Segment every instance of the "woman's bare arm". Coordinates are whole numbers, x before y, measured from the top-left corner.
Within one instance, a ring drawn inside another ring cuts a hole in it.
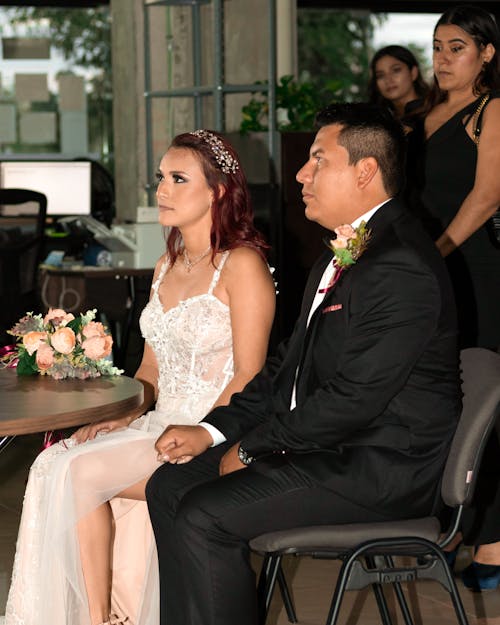
[[[241,390],[263,367],[267,354],[269,337],[274,317],[275,307],[275,286],[268,267],[256,251],[249,248],[242,247],[232,251],[224,267],[221,279],[221,285],[226,291],[230,309],[233,342],[234,376],[218,398],[213,407],[228,404],[232,394]]]

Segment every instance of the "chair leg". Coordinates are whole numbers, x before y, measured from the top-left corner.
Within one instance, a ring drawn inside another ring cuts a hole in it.
[[[259,625],[265,625],[270,604],[281,565],[281,556],[271,555],[266,555],[262,567],[259,579],[257,591],[258,599],[258,617]]]
[[[398,603],[405,623],[405,625],[414,625],[412,616],[409,610],[408,605],[401,586],[400,582],[394,582],[394,588]],[[394,567],[394,562],[392,556],[386,556],[386,561],[388,565],[392,568]]]
[[[392,625],[392,621],[389,610],[387,604],[382,585],[375,583],[371,585],[377,604],[377,605],[383,625]],[[365,560],[368,568],[376,568],[376,563],[372,557],[366,557]]]
[[[381,619],[383,625],[392,625],[392,621],[385,597],[382,586],[379,584],[372,584],[371,586],[374,594]]]
[[[446,561],[441,551],[438,556],[441,565],[448,582],[449,588],[449,593],[456,613],[457,619],[460,625],[469,625],[467,617],[455,582],[451,570]]]
[[[339,616],[341,605],[351,572],[354,563],[357,559],[357,554],[352,554],[344,559],[341,566],[331,603],[326,622],[326,625],[336,625]]]
[[[287,613],[288,621],[291,623],[298,623],[297,618],[293,602],[283,570],[281,564],[280,565],[277,574],[277,579],[283,601]]]

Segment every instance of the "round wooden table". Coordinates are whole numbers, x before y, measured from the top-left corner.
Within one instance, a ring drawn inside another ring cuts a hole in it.
[[[66,428],[118,416],[138,407],[143,401],[143,386],[141,382],[125,376],[102,377],[84,380],[69,379],[56,380],[48,376],[18,376],[15,369],[0,369],[0,449],[15,435],[33,433]]]

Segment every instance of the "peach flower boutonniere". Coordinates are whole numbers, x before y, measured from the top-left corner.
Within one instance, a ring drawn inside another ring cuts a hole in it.
[[[366,227],[366,222],[362,221],[356,229],[348,224],[341,225],[334,229],[337,238],[329,240],[328,248],[333,252],[334,258],[334,265],[336,269],[330,282],[326,288],[319,291],[325,293],[329,292],[336,284],[345,270],[354,264],[365,250],[371,236],[371,230]]]
[[[362,221],[358,227],[354,228],[347,224],[339,226],[333,230],[337,236],[335,239],[330,240],[329,248],[333,251],[335,266],[343,269],[347,268],[355,263],[365,250],[371,235],[371,230],[366,227],[366,222]]]

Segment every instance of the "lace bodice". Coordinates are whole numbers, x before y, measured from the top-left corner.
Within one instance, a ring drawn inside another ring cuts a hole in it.
[[[214,274],[207,293],[188,298],[165,312],[159,296],[159,289],[169,265],[168,260],[162,265],[158,278],[152,286],[152,297],[140,317],[140,325],[143,336],[155,353],[159,368],[157,412],[161,413],[162,421],[168,416],[175,416],[177,423],[184,412],[185,422],[196,422],[201,419],[233,376],[232,336],[229,307],[212,294],[229,253],[225,252]]]

